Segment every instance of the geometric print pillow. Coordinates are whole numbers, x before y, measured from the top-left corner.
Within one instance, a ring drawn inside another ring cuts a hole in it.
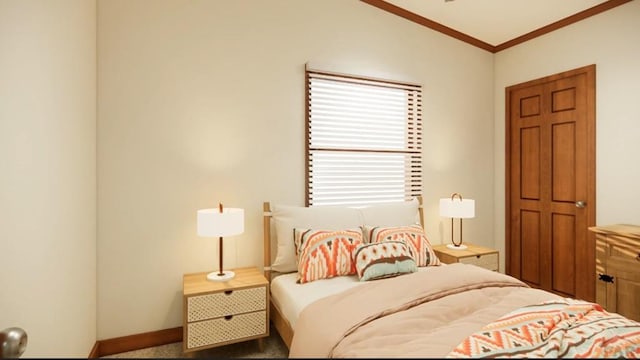
[[[358,246],[353,255],[360,281],[365,281],[392,277],[404,274],[418,271],[416,264],[405,243],[400,241],[381,241],[383,242],[364,244]]]
[[[297,282],[302,284],[316,280],[331,278],[336,276],[351,275],[356,273],[356,267],[352,258],[354,250],[363,243],[362,233],[361,229],[333,230],[294,229],[294,239],[297,257],[298,267],[298,275]]]
[[[434,266],[441,265],[440,261],[433,250],[431,245],[426,236],[422,227],[416,224],[416,225],[393,227],[379,227],[363,226],[363,230],[370,243],[386,241],[400,241],[405,242],[418,267],[429,266]]]

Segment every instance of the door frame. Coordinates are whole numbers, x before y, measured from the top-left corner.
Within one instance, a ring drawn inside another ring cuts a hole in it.
[[[587,133],[587,197],[586,218],[587,226],[595,226],[596,206],[596,138],[595,134],[596,126],[596,64],[586,66],[513,85],[505,88],[505,273],[509,274],[511,269],[510,253],[511,247],[511,227],[512,223],[511,214],[511,151],[511,113],[510,109],[511,99],[510,95],[513,90],[536,85],[578,75],[584,73],[586,77],[586,98],[587,107],[586,111]],[[586,230],[587,245],[595,247],[595,233]],[[589,291],[593,293],[593,301],[595,297],[595,256],[593,262],[594,277],[592,287]]]

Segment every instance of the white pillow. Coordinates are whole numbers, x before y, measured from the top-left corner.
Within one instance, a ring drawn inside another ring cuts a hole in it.
[[[272,270],[280,272],[293,272],[297,271],[297,262],[294,241],[294,228],[309,228],[331,230],[339,230],[349,228],[358,227],[363,224],[361,212],[357,209],[344,206],[326,206],[304,207],[272,204],[271,209],[272,216],[276,233],[277,248],[276,253],[276,257],[271,266]]]
[[[416,224],[420,224],[419,209],[419,201],[415,198],[410,201],[388,203],[368,206],[360,209],[363,220],[363,225],[368,226],[380,226],[384,227],[407,226]]]

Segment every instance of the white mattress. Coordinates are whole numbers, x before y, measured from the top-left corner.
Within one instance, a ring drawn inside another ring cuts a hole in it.
[[[335,277],[330,279],[323,279],[310,282],[303,284],[296,283],[297,273],[288,273],[276,277],[271,283],[271,299],[288,321],[294,331],[297,318],[303,309],[314,301],[324,297],[362,284],[356,275]]]
[[[365,283],[360,281],[356,275],[348,276],[341,276],[328,279],[317,280],[303,284],[296,283],[297,273],[281,274],[271,281],[271,300],[280,310],[282,314],[288,321],[294,331],[297,319],[304,308],[316,300]],[[419,267],[418,271],[426,271],[430,267]]]

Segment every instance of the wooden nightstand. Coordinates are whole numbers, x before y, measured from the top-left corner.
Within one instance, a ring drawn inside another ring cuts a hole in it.
[[[189,352],[258,338],[260,349],[264,348],[261,340],[269,335],[269,319],[268,315],[269,301],[268,281],[258,269],[254,267],[233,269],[236,274],[235,278],[226,282],[217,282],[206,280],[207,272],[188,274],[183,275],[183,352]]]
[[[456,250],[448,248],[446,244],[433,246],[434,251],[442,263],[448,264],[460,262],[461,263],[471,264],[495,271],[499,271],[499,254],[498,250],[488,248],[472,244],[466,243],[465,244],[468,248],[464,250]]]

